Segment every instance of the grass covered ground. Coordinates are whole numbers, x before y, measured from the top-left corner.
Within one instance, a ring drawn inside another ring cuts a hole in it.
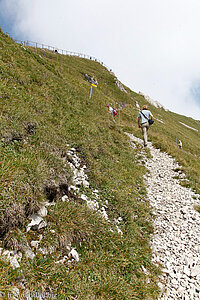
[[[151,251],[149,245],[150,235],[153,231],[151,209],[147,200],[142,176],[146,172],[144,168],[136,163],[138,149],[132,149],[124,132],[128,131],[141,138],[141,133],[137,126],[137,116],[136,101],[141,105],[146,104],[145,98],[126,88],[129,93],[122,92],[115,83],[115,76],[95,61],[57,54],[47,50],[22,47],[0,31],[0,176],[0,233],[2,246],[7,249],[23,251],[26,244],[37,239],[39,234],[44,235],[40,245],[49,249],[54,246],[54,252],[45,254],[35,252],[36,256],[32,262],[23,255],[19,270],[13,270],[3,260],[0,265],[0,272],[5,275],[0,278],[0,290],[5,292],[15,286],[23,291],[20,283],[23,276],[25,288],[33,292],[40,291],[56,294],[57,299],[156,299],[158,294],[157,280],[160,273],[158,268],[151,263]],[[87,165],[87,174],[92,188],[98,189],[102,203],[109,202],[109,218],[113,220],[120,216],[123,220],[120,225],[123,236],[113,230],[111,225],[94,211],[89,210],[87,206],[76,201],[62,202],[58,195],[55,206],[49,207],[46,219],[48,226],[38,232],[26,232],[27,218],[39,209],[48,198],[47,189],[53,184],[58,186],[71,184],[72,176],[69,166],[63,162],[63,157],[72,146],[77,150],[81,159]],[[156,121],[150,130],[149,137],[153,144],[177,158],[186,173],[190,182],[184,182],[200,193],[199,133],[183,126],[180,121],[200,131],[200,122],[148,105],[155,118],[162,120],[165,124]],[[66,246],[68,241],[78,250],[81,260],[77,263],[59,265],[54,263],[68,253]],[[107,104],[112,103],[126,103],[115,123],[107,110]],[[93,98],[89,99],[90,84],[85,79],[82,73],[86,73],[98,80],[98,87],[94,89]],[[176,145],[176,138],[183,141],[183,150],[179,150]]]

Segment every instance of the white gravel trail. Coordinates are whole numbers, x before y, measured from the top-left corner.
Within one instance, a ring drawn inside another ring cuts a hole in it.
[[[155,229],[151,244],[153,252],[153,260],[162,264],[164,268],[162,278],[164,283],[159,284],[163,292],[159,298],[160,300],[179,299],[191,300],[194,299],[200,299],[200,214],[194,209],[194,205],[200,205],[200,195],[195,194],[191,189],[180,186],[180,180],[173,178],[178,175],[182,179],[186,177],[181,171],[177,172],[174,170],[181,167],[173,158],[166,153],[162,152],[158,149],[153,148],[152,143],[147,143],[150,150],[152,157],[147,159],[145,164],[149,172],[145,177],[147,189],[147,195],[156,217],[154,224]],[[143,144],[142,140],[135,137],[131,134],[127,134],[133,143]],[[145,151],[141,149],[141,154],[144,156]]]

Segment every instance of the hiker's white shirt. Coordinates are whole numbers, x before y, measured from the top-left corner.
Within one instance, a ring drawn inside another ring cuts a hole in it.
[[[141,124],[148,122],[148,120],[152,115],[152,113],[148,110],[142,110],[142,112],[143,113],[139,112],[138,118],[139,116],[141,120]],[[147,117],[145,118],[142,114],[142,113]]]

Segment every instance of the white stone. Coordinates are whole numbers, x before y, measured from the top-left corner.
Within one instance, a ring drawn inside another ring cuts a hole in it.
[[[49,207],[47,206],[55,206],[57,204],[54,202],[46,202],[45,205],[45,206]]]
[[[20,265],[19,264],[16,256],[14,256],[10,258],[10,263],[13,268],[13,269],[20,268]]]
[[[194,277],[198,275],[200,275],[200,266],[196,266],[192,268],[191,271],[191,276]]]
[[[191,273],[189,268],[186,266],[184,266],[184,273],[188,276],[190,276],[190,272]]]
[[[118,225],[116,225],[117,231],[119,234],[123,235],[123,233],[121,229],[119,229]]]
[[[32,250],[28,248],[25,250],[25,254],[26,258],[28,258],[32,260],[34,259],[35,255],[32,251]]]
[[[138,93],[143,96],[145,99],[146,100],[151,104],[157,108],[163,108],[164,110],[164,106],[159,103],[159,102],[152,99],[147,95],[146,95],[141,92]]]
[[[69,201],[69,197],[66,195],[65,195],[61,198],[63,202],[68,201]]]
[[[36,250],[38,248],[40,241],[31,241],[31,247],[35,248]]]
[[[55,264],[61,264],[59,263],[63,264],[68,258],[68,256],[64,256],[61,260],[55,262]]]
[[[198,245],[195,246],[195,251],[198,252],[200,252],[200,246]]]
[[[70,186],[69,187],[69,191],[74,190],[74,191],[78,191],[80,189],[75,186],[73,185]]]
[[[72,256],[77,262],[81,259],[79,259],[79,255],[77,251],[73,248],[72,249],[69,253],[68,255],[69,257]]]
[[[16,259],[17,257],[18,262],[21,262],[22,257],[22,253],[20,251],[16,251],[18,252],[15,254]]]
[[[83,186],[89,188],[89,182],[87,180],[83,180]]]
[[[27,232],[32,228],[30,227],[37,226],[37,228],[38,230],[47,226],[46,222],[45,222],[41,216],[37,214],[34,214],[30,216],[31,222],[28,224],[27,228]]]
[[[90,209],[97,210],[99,209],[99,205],[97,201],[95,200],[87,200],[87,205]]]
[[[53,251],[48,251],[50,250],[46,247],[42,247],[44,248],[39,248],[38,251],[42,253],[44,255],[51,254],[52,252]]]
[[[8,260],[10,257],[11,252],[8,250],[3,250],[2,252],[2,256],[7,256]]]
[[[85,201],[89,200],[88,199],[88,197],[86,195],[82,194],[81,195],[81,199]]]
[[[108,214],[106,212],[105,207],[102,207],[100,211],[100,212],[105,219],[108,220],[109,218],[108,219]]]
[[[3,248],[0,248],[1,252],[0,250],[0,255],[5,258],[8,263],[9,261],[13,269],[20,268],[19,262],[20,262],[22,257],[22,253],[18,251],[16,254],[16,251],[3,250]]]
[[[38,215],[42,217],[46,217],[48,212],[46,207],[44,205],[37,213]]]
[[[177,291],[179,293],[177,294],[182,294],[183,293],[185,289],[181,286],[180,286]]]

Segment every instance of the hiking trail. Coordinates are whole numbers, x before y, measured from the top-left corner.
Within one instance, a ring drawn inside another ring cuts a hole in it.
[[[161,263],[163,267],[163,275],[159,284],[162,291],[159,300],[180,299],[189,300],[196,299],[200,299],[200,214],[195,210],[194,206],[199,205],[200,195],[196,194],[189,188],[184,187],[179,184],[181,179],[187,180],[185,175],[181,170],[181,166],[168,154],[160,151],[160,149],[156,149],[148,141],[148,147],[153,158],[146,158],[145,151],[142,147],[140,153],[145,161],[145,165],[149,172],[144,178],[146,183],[147,195],[155,215],[154,226],[154,235],[152,236],[151,245],[153,253],[153,261],[157,263]],[[136,144],[144,145],[142,140],[132,135],[127,133],[134,148]],[[178,174],[180,179],[176,179]]]

